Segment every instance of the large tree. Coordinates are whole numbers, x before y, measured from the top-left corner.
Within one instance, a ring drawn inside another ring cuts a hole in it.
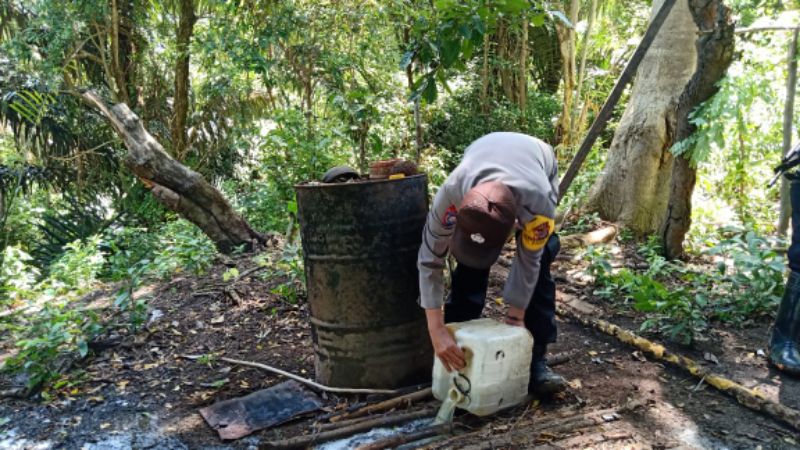
[[[674,142],[675,106],[687,83],[695,71],[697,55],[695,44],[698,29],[692,17],[687,1],[678,1],[670,13],[640,66],[630,96],[628,104],[613,138],[606,165],[589,194],[588,207],[599,212],[605,219],[619,222],[639,233],[655,233],[662,224],[667,206],[673,159],[669,150]],[[653,11],[658,11],[663,1],[654,0]]]
[[[692,110],[718,92],[717,83],[722,79],[732,61],[734,45],[734,28],[729,8],[724,5],[721,0],[688,0],[694,22],[701,31],[696,40],[697,57],[696,70],[678,100],[674,117],[675,123],[673,127],[676,143],[686,139],[694,132],[696,127],[689,121],[689,115]],[[668,258],[676,258],[682,256],[684,238],[690,227],[692,207],[691,199],[696,180],[696,166],[690,151],[676,158],[673,166],[668,207],[666,216],[660,230],[665,253]]]

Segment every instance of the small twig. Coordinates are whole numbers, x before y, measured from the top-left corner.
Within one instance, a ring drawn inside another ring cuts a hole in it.
[[[329,421],[333,423],[341,421],[345,419],[351,419],[360,417],[382,411],[386,411],[398,406],[408,407],[415,401],[427,399],[432,395],[432,389],[429,387],[419,391],[411,393],[377,403],[371,404],[351,412],[347,412],[333,417]]]
[[[444,434],[450,430],[450,424],[438,424],[421,429],[414,432],[403,434],[399,434],[367,444],[357,447],[356,450],[381,450],[389,448],[393,448],[401,445]]]
[[[435,412],[432,408],[428,408],[423,410],[391,416],[384,416],[348,427],[315,434],[306,435],[284,440],[267,442],[258,447],[262,449],[282,449],[305,448],[317,443],[345,437],[374,428],[384,426],[393,426],[402,423],[414,420],[428,417],[432,417]]]
[[[570,361],[573,355],[573,352],[562,352],[564,353],[559,353],[547,358],[547,365],[552,368],[553,367],[564,364]]]
[[[202,291],[197,291],[191,294],[192,297],[218,295],[223,293],[223,291],[219,290],[206,290]]]
[[[705,381],[706,377],[705,374],[692,390],[693,392],[697,392]]]
[[[223,357],[216,358],[217,359],[225,362],[257,368],[275,373],[307,385],[313,388],[327,392],[347,394],[378,394],[395,395],[402,391],[401,390],[391,389],[376,389],[350,388],[332,387],[323,385],[313,381],[271,366],[254,362]],[[201,355],[189,355],[183,354],[178,356],[185,359],[196,360],[201,358]]]

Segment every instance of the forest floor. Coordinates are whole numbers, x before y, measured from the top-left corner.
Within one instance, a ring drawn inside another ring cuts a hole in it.
[[[50,400],[4,399],[0,407],[0,448],[23,449],[31,448],[110,449],[256,448],[267,442],[310,432],[314,417],[308,416],[233,442],[222,441],[200,416],[197,410],[221,400],[242,396],[279,383],[282,378],[258,369],[212,361],[204,363],[179,357],[183,354],[217,354],[271,365],[313,379],[313,352],[307,306],[303,299],[293,305],[271,291],[283,281],[254,275],[237,283],[235,297],[219,293],[196,295],[222,283],[222,276],[231,262],[216,265],[204,276],[176,276],[172,281],[148,287],[150,319],[144,330],[132,335],[119,330],[105,337],[109,344],[78,363],[72,377],[82,382],[54,393]],[[532,402],[481,420],[461,415],[456,420],[470,425],[469,433],[429,448],[463,448],[471,446],[502,448],[666,448],[769,449],[800,448],[796,432],[774,420],[750,410],[679,369],[663,365],[608,336],[559,317],[559,341],[550,348],[553,354],[570,353],[571,359],[555,368],[570,381],[570,390],[553,398]],[[766,351],[769,323],[765,320],[743,329],[711,328],[708,339],[691,348],[675,346],[669,348],[698,360],[750,388],[758,387],[768,398],[800,410],[800,380],[788,378],[770,368],[759,350]],[[605,319],[636,331],[641,318],[631,313],[622,313],[590,295],[592,288],[567,279],[575,269],[574,252],[565,248],[554,266],[561,296],[577,296],[603,310]],[[610,409],[617,411],[606,421],[571,433],[537,429],[536,424],[569,414]],[[362,397],[323,395],[327,411],[367,399]],[[508,269],[498,263],[491,279],[490,298],[498,297]],[[485,315],[500,318],[504,306],[490,300]],[[256,264],[250,258],[234,260],[241,274]],[[95,293],[93,301],[113,296],[113,291]],[[0,379],[0,389],[7,388],[14,380]],[[719,363],[704,360],[706,352],[715,355]]]

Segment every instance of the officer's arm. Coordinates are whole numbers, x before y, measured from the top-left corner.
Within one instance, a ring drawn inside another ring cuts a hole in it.
[[[441,308],[443,301],[444,290],[443,277],[443,270],[449,247],[449,242],[454,230],[456,209],[446,186],[444,184],[435,196],[432,207],[428,214],[422,237],[422,244],[419,251],[417,264],[419,272],[420,304],[425,309]]]
[[[517,247],[516,256],[504,289],[503,297],[507,303],[518,311],[526,311],[539,277],[541,257],[545,246],[554,229],[554,223],[552,219],[542,216],[535,216],[533,220],[524,225],[523,229],[517,236]]]

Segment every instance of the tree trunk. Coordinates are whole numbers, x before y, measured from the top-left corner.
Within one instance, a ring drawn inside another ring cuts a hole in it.
[[[588,104],[587,102],[581,102],[582,96],[583,86],[585,79],[586,63],[589,45],[589,40],[595,20],[598,0],[591,0],[588,15],[587,27],[584,33],[580,59],[577,75],[576,91],[574,99],[575,106],[572,111],[571,126],[569,135],[576,139],[581,130]],[[578,109],[579,102],[583,105]],[[577,110],[581,112],[576,114]]]
[[[230,253],[242,246],[248,251],[267,241],[265,236],[253,230],[245,220],[233,209],[220,192],[200,175],[172,158],[144,127],[140,119],[123,103],[110,107],[99,97],[90,90],[81,94],[83,101],[97,110],[108,119],[113,129],[123,140],[128,150],[124,163],[144,184],[161,203],[196,225],[213,241],[220,252]]]
[[[519,61],[517,87],[517,103],[523,114],[526,109],[527,91],[527,77],[528,31],[529,23],[527,17],[522,19],[522,26],[520,42]],[[525,116],[524,114],[521,117],[523,121]]]
[[[782,154],[785,156],[791,148],[792,144],[792,127],[797,75],[797,54],[798,36],[800,28],[795,28],[788,55],[788,61],[786,95],[783,122],[783,149]],[[786,235],[788,228],[792,210],[789,195],[789,184],[786,179],[782,177],[781,183],[780,202],[780,212],[779,223],[777,229],[778,234],[782,236]]]
[[[187,134],[186,130],[189,107],[190,73],[190,44],[196,19],[193,0],[180,0],[180,16],[176,35],[177,57],[175,67],[175,73],[174,114],[171,125],[172,153],[179,161],[185,160],[187,149]]]
[[[678,101],[675,116],[675,143],[685,139],[695,131],[695,126],[689,122],[689,115],[691,111],[718,92],[717,84],[724,76],[733,58],[734,40],[734,25],[730,15],[730,9],[719,0],[689,0],[689,6],[694,22],[700,30],[713,30],[713,33],[705,33],[698,36],[696,42],[697,59],[695,72],[684,89]],[[677,158],[673,167],[672,179],[667,214],[660,231],[662,237],[665,255],[669,260],[683,256],[683,242],[691,224],[691,198],[696,179],[696,168],[691,162],[691,154],[686,154]]]
[[[662,224],[666,211],[673,158],[669,150],[672,145],[675,103],[694,72],[696,61],[696,50],[694,44],[698,29],[693,21],[686,1],[678,1],[670,12],[642,62],[632,89],[628,104],[613,138],[605,168],[596,181],[590,192],[587,206],[592,210],[599,212],[604,219],[620,223],[635,232],[645,234],[657,232]],[[663,0],[656,0],[653,4],[653,13],[660,9]]]
[[[481,78],[481,95],[480,99],[481,107],[481,112],[484,114],[488,114],[489,110],[488,96],[489,90],[489,63],[490,41],[488,32],[484,32],[483,41],[483,52]]]
[[[560,23],[557,24],[557,31],[559,40],[563,71],[563,91],[562,112],[556,127],[556,133],[560,143],[566,145],[573,145],[573,139],[571,132],[573,127],[572,122],[572,113],[574,94],[576,70],[575,66],[576,60],[575,55],[576,33],[574,27],[577,23],[580,6],[580,0],[570,0],[570,4],[568,12],[568,18],[572,24],[572,28]]]

